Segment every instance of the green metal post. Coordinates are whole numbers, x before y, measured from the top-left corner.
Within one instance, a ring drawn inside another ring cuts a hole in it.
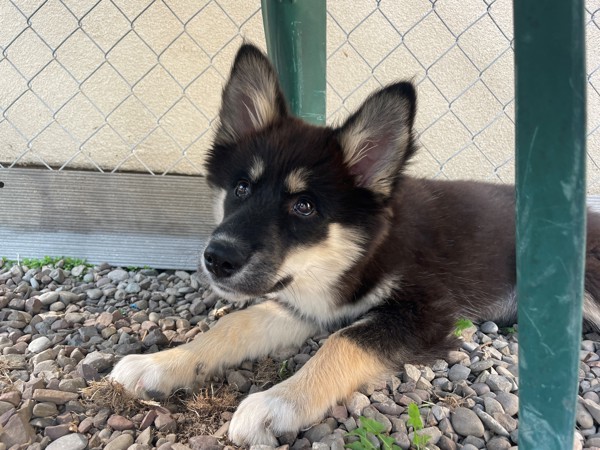
[[[514,3],[516,88],[517,202],[517,273],[519,308],[519,354],[520,402],[519,449],[563,450],[572,448],[574,430],[581,326],[585,238],[585,82],[584,7],[583,0],[522,0]]]
[[[281,84],[292,111],[296,115],[314,124],[323,125],[325,120],[326,58],[326,0],[262,0],[262,10],[268,53],[278,73]]]

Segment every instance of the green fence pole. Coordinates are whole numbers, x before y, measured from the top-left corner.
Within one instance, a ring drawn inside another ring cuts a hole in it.
[[[583,0],[521,0],[514,3],[516,88],[517,202],[517,270],[519,309],[519,356],[520,394],[519,449],[563,450],[572,448],[574,431],[581,327],[585,237],[585,83],[584,7]]]
[[[281,84],[293,113],[298,116],[314,124],[323,125],[325,121],[326,55],[326,0],[262,0],[262,10],[268,53],[278,73]]]

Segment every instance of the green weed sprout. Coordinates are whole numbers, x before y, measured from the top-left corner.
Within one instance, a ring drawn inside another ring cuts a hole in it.
[[[346,434],[352,436],[358,436],[360,440],[346,445],[344,447],[354,450],[375,450],[376,448],[367,436],[369,432],[376,437],[381,443],[381,448],[384,450],[401,450],[399,446],[394,443],[395,442],[394,438],[383,433],[386,426],[373,419],[361,416],[360,421],[361,426]]]
[[[469,319],[463,318],[459,318],[455,324],[455,327],[454,334],[457,338],[461,336],[463,331],[473,326],[473,324]]]
[[[407,425],[412,426],[414,432],[412,440],[413,445],[419,450],[424,449],[427,443],[431,438],[431,436],[424,434],[417,433],[422,430],[424,427],[420,413],[419,409],[416,403],[410,403],[408,406],[408,412],[409,418],[407,421]]]

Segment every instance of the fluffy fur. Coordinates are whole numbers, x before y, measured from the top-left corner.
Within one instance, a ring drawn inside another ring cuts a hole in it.
[[[267,391],[250,395],[235,413],[228,433],[237,445],[274,444],[276,435],[306,427],[364,382],[401,368],[404,363],[425,363],[457,346],[452,330],[458,317],[512,324],[516,321],[514,187],[463,181],[440,181],[410,178],[403,171],[415,150],[412,128],[416,111],[415,86],[406,82],[393,84],[373,93],[343,125],[337,128],[310,126],[289,114],[274,71],[266,57],[252,45],[244,45],[239,51],[224,91],[218,131],[206,162],[207,180],[216,193],[215,210],[218,224],[205,249],[201,264],[215,292],[236,303],[261,298],[259,303],[220,319],[216,326],[188,344],[153,355],[126,356],[118,363],[111,376],[140,396],[163,397],[178,387],[190,387],[214,371],[300,343],[315,333],[325,330],[334,332],[323,347],[297,374]],[[589,214],[588,225],[585,319],[597,327],[600,320],[599,216]]]

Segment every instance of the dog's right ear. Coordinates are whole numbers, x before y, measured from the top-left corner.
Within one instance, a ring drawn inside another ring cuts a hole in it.
[[[231,144],[246,134],[263,129],[287,115],[287,108],[285,99],[279,85],[276,72],[265,54],[256,47],[250,44],[244,44],[239,50],[235,59],[228,81],[223,89],[222,103],[219,115],[219,124],[215,140],[217,144]]]

